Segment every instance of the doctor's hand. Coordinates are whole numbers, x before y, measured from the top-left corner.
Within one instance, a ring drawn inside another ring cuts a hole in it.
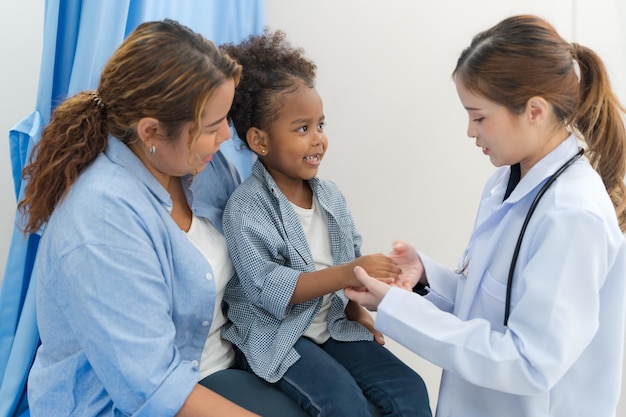
[[[344,289],[345,294],[349,299],[358,303],[371,311],[376,311],[380,303],[391,287],[387,284],[377,279],[370,276],[363,268],[356,266],[354,269],[355,276],[364,288],[364,290],[360,288],[356,289],[348,287]]]
[[[408,243],[403,241],[395,241],[393,245],[393,249],[389,256],[392,259],[396,261],[398,265],[402,270],[397,279],[392,285],[402,288],[411,292],[418,282],[422,281],[423,284],[427,284],[424,267],[414,247]]]

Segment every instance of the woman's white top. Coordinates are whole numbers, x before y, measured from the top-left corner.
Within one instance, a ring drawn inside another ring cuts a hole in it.
[[[206,219],[193,215],[191,226],[187,234],[188,239],[203,255],[211,265],[213,270],[216,289],[216,296],[214,314],[214,318],[206,341],[203,350],[199,367],[200,379],[220,370],[226,369],[234,364],[234,352],[231,343],[221,338],[220,329],[227,320],[222,311],[222,302],[225,286],[234,273],[234,269],[228,253],[224,236]]]

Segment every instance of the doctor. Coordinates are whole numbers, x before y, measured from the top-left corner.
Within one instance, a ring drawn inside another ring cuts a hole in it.
[[[456,271],[447,270],[404,242],[396,242],[392,253],[404,272],[394,287],[372,278],[359,267],[354,270],[368,292],[346,289],[346,296],[377,312],[376,328],[443,369],[437,412],[438,417],[530,416],[534,417],[615,416],[620,392],[625,320],[626,246],[622,232],[626,227],[626,200],[623,179],[626,173],[626,134],[622,119],[623,109],[611,91],[603,63],[591,49],[564,41],[550,24],[534,16],[514,16],[475,36],[470,46],[462,52],[453,75],[460,100],[469,114],[468,134],[498,168],[488,181],[482,196],[474,230]],[[581,159],[579,145],[585,149]]]

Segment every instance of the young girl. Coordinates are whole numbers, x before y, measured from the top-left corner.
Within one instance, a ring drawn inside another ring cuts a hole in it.
[[[424,297],[378,282],[359,269],[356,274],[370,292],[345,291],[348,297],[378,311],[375,327],[444,369],[437,409],[437,416],[495,416],[526,417],[615,416],[621,386],[626,292],[626,244],[622,233],[626,228],[626,205],[624,179],[626,172],[626,137],[622,108],[612,92],[601,59],[588,48],[564,41],[550,24],[534,16],[511,17],[477,36],[461,55],[453,75],[461,102],[469,114],[468,134],[498,169],[485,186],[472,236],[456,271],[445,269],[403,242],[396,243],[394,257],[406,272],[400,279],[407,288],[429,286],[429,294]],[[582,143],[586,159],[580,158]]]
[[[228,45],[223,48],[243,65],[242,79],[229,114],[239,136],[258,156],[251,176],[234,192],[225,209],[223,223],[224,231],[236,274],[227,287],[225,296],[232,325],[226,327],[223,336],[235,344],[243,353],[242,361],[256,374],[275,385],[297,401],[311,416],[368,416],[368,400],[373,403],[387,416],[431,416],[426,389],[422,378],[373,339],[370,313],[346,299],[342,289],[358,283],[352,270],[359,264],[374,276],[391,281],[398,277],[399,269],[394,261],[381,254],[361,256],[360,249],[361,240],[343,196],[334,184],[316,177],[319,166],[327,149],[322,101],[314,86],[316,66],[285,41],[283,32],[275,32],[252,37],[237,46]],[[346,315],[368,324],[369,328],[349,319]]]

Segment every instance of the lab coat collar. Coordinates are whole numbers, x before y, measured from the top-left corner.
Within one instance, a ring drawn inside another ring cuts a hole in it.
[[[455,314],[462,319],[468,319],[475,295],[481,283],[482,275],[479,271],[483,271],[486,267],[489,258],[484,257],[479,259],[471,256],[478,237],[485,233],[490,233],[493,227],[497,225],[500,221],[513,206],[517,202],[535,189],[555,172],[570,158],[578,152],[578,141],[573,134],[563,142],[536,164],[520,181],[507,200],[502,202],[508,179],[508,175],[503,175],[497,180],[488,197],[481,204],[488,209],[480,210],[484,214],[477,219],[476,227],[470,239],[467,250],[468,256],[471,260],[468,266],[468,276],[475,277],[467,281],[461,299],[457,301]],[[489,241],[490,248],[483,248],[485,253],[491,253],[498,242],[496,238]]]
[[[538,186],[544,182],[562,166],[565,162],[576,154],[579,150],[578,141],[575,135],[571,135],[532,167],[520,181],[511,194],[504,202],[504,204],[515,204]],[[501,188],[502,183],[498,184]]]

